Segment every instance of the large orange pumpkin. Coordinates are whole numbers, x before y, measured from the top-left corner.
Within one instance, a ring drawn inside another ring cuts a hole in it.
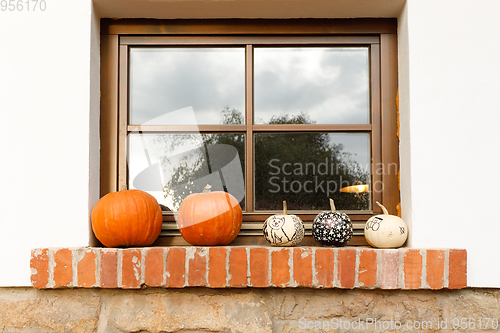
[[[161,232],[162,220],[162,214],[160,206],[153,196],[143,191],[137,190],[125,190],[117,192],[110,193],[101,198],[94,207],[92,211],[92,227],[96,237],[104,246],[111,247],[149,246],[155,241]]]
[[[181,204],[178,214],[178,227],[183,238],[189,243],[193,245],[226,245],[235,239],[238,234],[242,224],[242,210],[236,198],[227,192],[220,191],[208,192],[206,187],[205,193],[193,193],[186,197]]]

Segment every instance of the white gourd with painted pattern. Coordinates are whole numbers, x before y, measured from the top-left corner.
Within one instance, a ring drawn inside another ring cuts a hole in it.
[[[302,221],[297,215],[287,214],[286,201],[283,201],[283,214],[278,214],[270,216],[263,224],[263,233],[266,240],[271,244],[277,246],[294,246],[300,243],[304,237],[304,226]]]
[[[382,208],[383,214],[371,217],[367,222],[365,228],[365,238],[370,245],[377,248],[396,248],[402,246],[406,241],[408,234],[408,229],[404,220],[397,216],[389,214],[386,208],[378,202],[375,202]]]

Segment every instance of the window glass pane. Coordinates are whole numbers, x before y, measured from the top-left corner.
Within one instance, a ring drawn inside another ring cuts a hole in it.
[[[168,125],[185,124],[218,124],[229,118],[223,118],[223,113],[233,111],[239,114],[239,118],[230,119],[232,124],[244,123],[245,93],[245,53],[243,48],[131,48],[130,55],[130,124]],[[194,110],[194,117],[186,116],[186,110]]]
[[[166,205],[173,211],[177,211],[183,199],[191,193],[201,193],[207,184],[211,185],[211,191],[221,191],[225,189],[236,198],[244,210],[245,185],[244,183],[245,135],[237,133],[221,134],[150,134],[131,133],[128,138],[129,155],[128,162],[128,181],[129,187],[147,191],[156,197],[159,203]]]
[[[310,123],[325,124],[366,124],[370,122],[369,93],[369,63],[368,48],[310,48],[254,48],[254,65],[255,87],[254,106],[255,112],[254,116],[256,124],[283,123],[290,123],[294,117],[301,116]]]
[[[337,210],[370,210],[370,181],[371,177],[370,158],[370,137],[368,133],[255,133],[255,210],[282,210],[282,200],[287,200],[288,210],[329,210],[329,198],[334,199]],[[362,185],[355,188],[347,188],[355,185]]]

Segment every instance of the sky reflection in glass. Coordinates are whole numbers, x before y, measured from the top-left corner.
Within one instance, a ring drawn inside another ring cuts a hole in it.
[[[256,124],[266,124],[274,117],[286,115],[293,117],[302,114],[307,115],[312,122],[319,124],[369,124],[369,81],[368,48],[311,48],[258,48],[254,49],[255,93],[254,99]]]
[[[245,54],[243,48],[132,48],[130,52],[130,124],[169,125],[186,125],[184,117],[158,117],[177,110],[192,107],[198,124],[218,124],[222,121],[221,112],[226,108],[239,110],[244,117],[245,101]],[[156,123],[149,122],[156,118],[168,122]]]

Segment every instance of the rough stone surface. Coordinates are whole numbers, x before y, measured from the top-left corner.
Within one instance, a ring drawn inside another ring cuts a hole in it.
[[[26,288],[0,288],[0,332],[45,332],[50,333],[54,332],[83,333],[96,331],[99,314],[99,301],[100,297],[97,291],[92,291],[67,289],[56,292]]]
[[[361,290],[296,288],[278,289],[216,289],[202,288],[170,289],[154,288],[135,290],[105,289],[82,289],[40,290],[29,288],[0,288],[0,332],[26,333],[43,332],[51,333],[58,332],[134,333],[189,332],[339,332],[499,332],[499,326],[478,328],[480,318],[500,319],[500,289],[426,290]],[[370,321],[382,322],[399,321],[403,326],[399,329],[386,329],[372,326],[357,330],[334,327],[334,323],[366,323]],[[467,320],[467,324],[474,321],[476,328],[453,330],[452,322],[455,318]],[[419,329],[405,327],[408,322],[427,322],[428,327]],[[448,329],[438,329],[437,323],[448,320]]]

